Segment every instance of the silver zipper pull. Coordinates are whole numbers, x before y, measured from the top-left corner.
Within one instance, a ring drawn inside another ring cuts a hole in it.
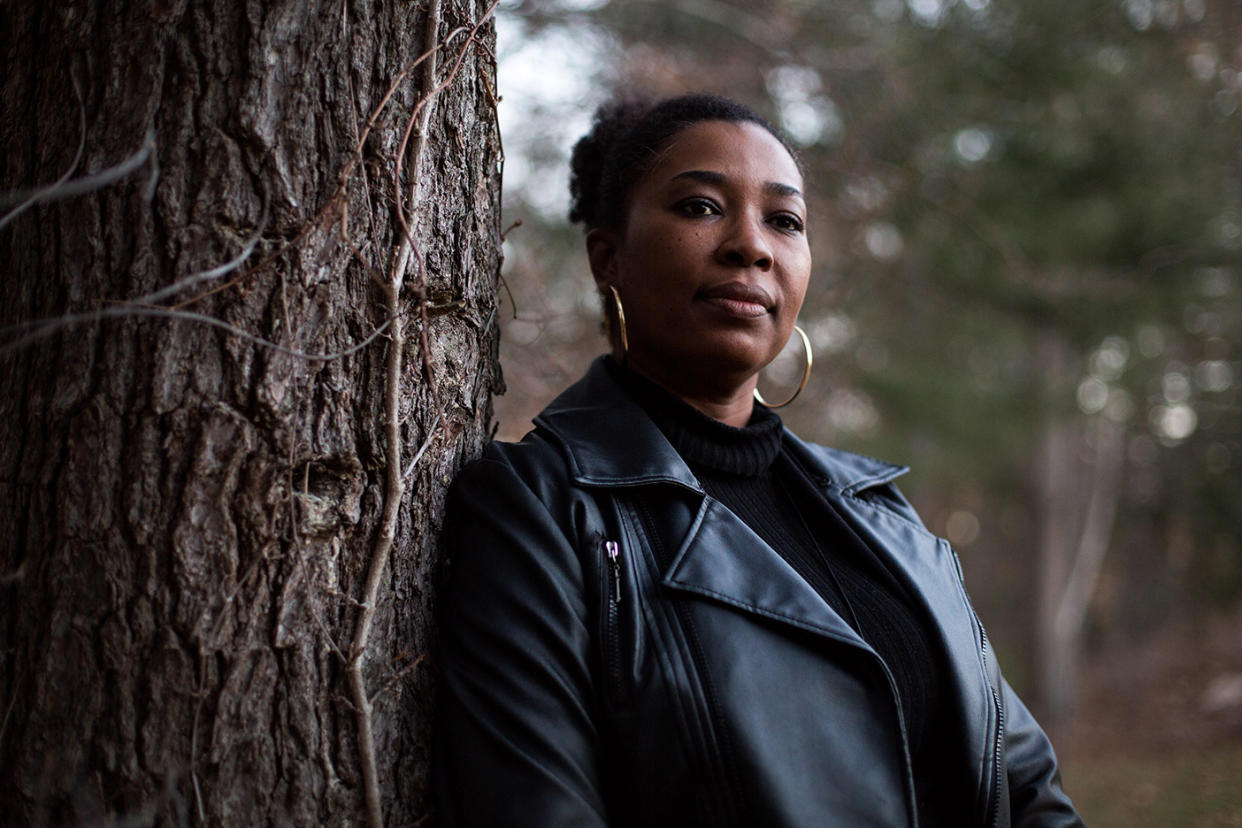
[[[605,542],[605,549],[613,570],[614,598],[615,603],[619,605],[621,602],[621,575],[619,561],[620,548],[618,542],[609,540]]]

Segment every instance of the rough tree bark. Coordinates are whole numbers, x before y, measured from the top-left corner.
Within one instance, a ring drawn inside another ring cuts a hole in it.
[[[354,824],[368,819],[368,777],[387,824],[415,824],[424,818],[430,678],[427,668],[435,542],[444,491],[456,468],[486,440],[496,369],[499,149],[495,120],[492,10],[484,0],[334,2],[149,0],[123,4],[23,2],[0,5],[0,200],[0,590],[0,806],[5,824],[98,823],[123,814],[141,824]],[[385,505],[395,503],[391,556],[383,558]],[[367,774],[361,729],[370,720],[376,773]],[[380,575],[372,617],[364,603],[371,568]],[[22,324],[56,317],[53,327]],[[434,43],[434,59],[415,61]]]

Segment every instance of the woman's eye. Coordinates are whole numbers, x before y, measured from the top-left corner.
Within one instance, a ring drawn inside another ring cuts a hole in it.
[[[677,209],[684,215],[691,217],[700,217],[712,215],[718,212],[715,206],[712,202],[702,199],[692,199],[680,203]]]
[[[790,232],[801,232],[804,226],[803,221],[796,216],[789,214],[778,214],[771,219],[771,222],[780,229]]]

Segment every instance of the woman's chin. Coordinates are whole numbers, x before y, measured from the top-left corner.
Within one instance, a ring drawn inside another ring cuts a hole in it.
[[[665,385],[686,388],[712,389],[717,393],[726,393],[743,386],[772,359],[771,350],[751,341],[738,342],[734,338],[716,342],[704,341],[703,346],[679,351],[663,349],[646,356],[639,352],[629,354],[629,362],[633,367]]]
[[[751,331],[729,331],[705,339],[705,347],[699,350],[700,359],[710,365],[716,365],[723,374],[732,375],[752,376],[768,364],[780,351],[769,335],[761,335]]]

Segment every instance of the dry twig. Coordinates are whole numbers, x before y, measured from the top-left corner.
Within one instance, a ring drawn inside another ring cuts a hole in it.
[[[404,495],[404,479],[414,466],[404,473],[401,464],[402,445],[399,406],[403,353],[406,340],[404,319],[399,312],[401,292],[411,257],[417,262],[420,279],[419,297],[423,366],[438,416],[416,457],[421,457],[443,418],[431,368],[427,335],[426,270],[418,256],[412,232],[402,210],[401,177],[408,140],[418,125],[410,165],[413,172],[408,201],[412,212],[419,204],[421,177],[419,171],[428,133],[432,103],[438,93],[451,84],[476,38],[499,4],[495,0],[471,30],[446,78],[436,85],[436,59],[440,0],[430,0],[426,26],[425,53],[417,62],[425,62],[417,103],[410,115],[395,166],[394,185],[397,217],[404,231],[391,260],[384,300],[393,323],[389,348],[385,393],[385,428],[387,447],[386,488],[381,525],[371,560],[347,669],[351,695],[356,714],[368,816],[372,828],[382,827],[383,817],[374,744],[371,707],[362,673],[362,663],[378,603],[379,592],[396,533],[398,515]],[[351,164],[360,157],[361,140]],[[456,29],[445,40],[454,37],[462,29]],[[368,131],[377,115],[367,125]]]
[[[351,347],[337,352],[316,354],[289,348],[255,335],[222,320],[205,314],[165,307],[148,307],[125,302],[112,307],[79,314],[67,314],[58,318],[34,320],[0,329],[0,336],[26,331],[25,335],[0,347],[1,356],[72,325],[97,322],[110,318],[139,317],[160,317],[196,322],[219,328],[248,342],[282,353],[311,361],[333,361],[363,350],[397,320],[391,318],[379,325],[366,339]]]
[[[37,189],[32,193],[16,208],[0,219],[0,230],[28,207],[40,203],[49,203],[74,197],[102,189],[117,181],[122,179],[143,165],[151,155],[155,146],[155,132],[150,131],[137,151],[120,163],[97,173],[69,181],[65,175],[56,182]],[[9,193],[0,199],[10,201],[28,195],[25,193]]]
[[[385,427],[387,446],[386,489],[381,526],[369,566],[365,591],[347,666],[350,692],[356,712],[359,748],[368,818],[371,828],[382,828],[383,816],[372,724],[372,712],[362,673],[362,663],[377,605],[380,586],[395,536],[398,515],[404,492],[404,483],[401,473],[401,442],[399,412],[399,395],[405,339],[404,319],[399,316],[401,289],[412,245],[410,234],[406,231],[392,259],[385,299],[389,316],[394,319],[389,347],[385,393]],[[430,115],[429,103],[435,76],[435,59],[440,13],[440,0],[431,0],[425,24],[427,64],[424,68],[418,106]]]
[[[73,86],[79,105],[79,144],[73,160],[63,175],[50,185],[36,189],[15,208],[3,217],[0,221],[0,230],[31,206],[38,202],[39,198],[44,192],[52,190],[65,184],[77,168],[84,153],[87,128],[85,103],[76,74],[71,74]],[[1,196],[0,201],[7,201]]]

